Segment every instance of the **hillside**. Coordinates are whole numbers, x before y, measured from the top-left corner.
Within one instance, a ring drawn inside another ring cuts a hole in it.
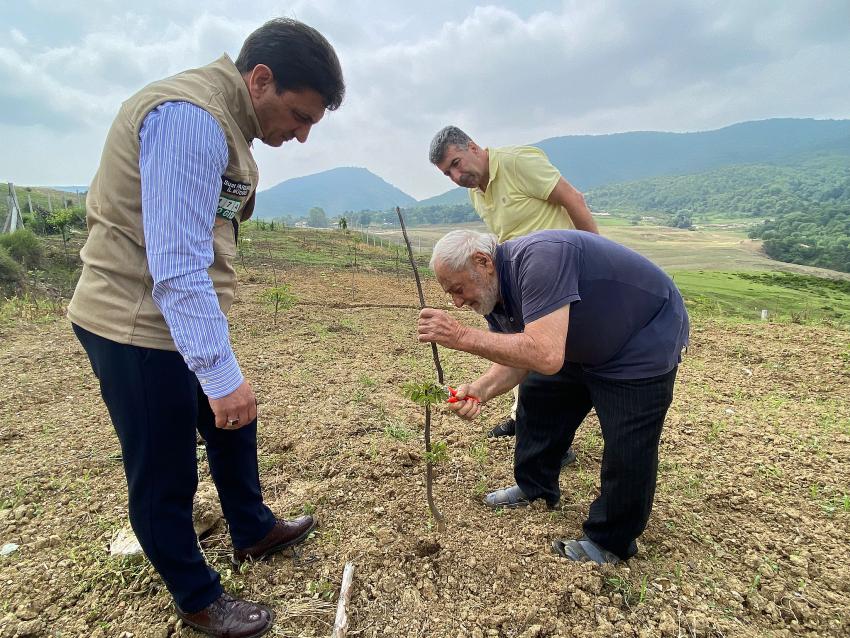
[[[751,228],[750,237],[763,239],[765,252],[772,258],[782,261],[850,272],[850,155],[829,154],[809,154],[786,160],[784,164],[760,164],[729,166],[704,173],[683,176],[659,177],[593,189],[585,196],[594,209],[625,214],[651,214],[663,222],[684,227],[719,216],[725,218],[764,218],[763,222]]]
[[[684,175],[703,172],[729,165],[787,162],[795,157],[823,151],[850,155],[850,120],[773,119],[735,124],[718,130],[688,133],[634,132],[608,135],[553,137],[534,144],[546,152],[552,162],[572,184],[582,191],[604,185],[664,175]]]
[[[841,206],[850,209],[850,155],[809,155],[787,160],[781,164],[754,164],[732,165],[697,174],[658,177],[595,188],[584,194],[593,208],[608,211],[677,213],[683,211],[694,214],[721,214],[725,216],[764,217],[777,216],[798,211],[811,211],[828,206]]]
[[[451,205],[465,204],[469,205],[469,197],[466,188],[456,187],[446,192],[420,201],[415,205],[421,207]]]
[[[321,207],[329,215],[337,215],[349,211],[357,211],[365,209],[380,209],[395,206],[408,206],[415,203],[415,199],[385,181],[365,168],[353,167],[341,167],[308,176],[287,180],[271,188],[258,192],[255,214],[259,218],[298,217],[306,215],[311,207]]]
[[[45,209],[67,207],[77,207],[85,203],[85,192],[78,193],[60,190],[54,187],[47,187],[27,186],[15,184],[15,189],[21,211],[26,216],[29,212],[29,203],[31,202],[34,209],[39,208]],[[7,198],[8,188],[5,183],[0,186],[0,224],[6,218],[8,211],[8,203]]]

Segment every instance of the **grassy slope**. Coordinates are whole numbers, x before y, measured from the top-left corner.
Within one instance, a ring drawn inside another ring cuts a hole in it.
[[[685,297],[691,312],[721,318],[750,321],[759,319],[762,309],[768,309],[771,321],[829,322],[846,327],[850,327],[850,292],[832,287],[822,279],[810,279],[812,275],[837,278],[841,282],[850,282],[850,277],[839,273],[772,261],[759,252],[759,243],[746,239],[741,231],[718,229],[701,230],[693,232],[661,227],[620,225],[616,220],[603,219],[601,233],[646,255],[672,275]],[[399,231],[390,231],[373,235],[367,244],[360,233],[308,229],[260,230],[253,222],[244,226],[240,239],[240,255],[255,260],[274,255],[275,259],[268,258],[268,270],[278,270],[275,276],[281,283],[287,280],[286,269],[291,265],[311,266],[323,270],[352,270],[356,247],[358,269],[398,272],[400,276],[410,276],[406,250],[398,245]],[[430,246],[451,227],[426,226],[409,229],[415,249],[421,242],[422,253],[416,255],[420,270],[426,272]],[[55,239],[50,250],[55,259],[65,260]],[[20,315],[20,308],[6,306],[2,319],[8,320],[7,314]],[[82,237],[75,237],[71,251],[76,253],[82,242]],[[752,275],[779,273],[783,275],[753,280]],[[53,287],[69,292],[69,284],[64,281]],[[384,246],[374,246],[376,236],[383,240]],[[483,224],[469,224],[464,226],[483,229]],[[44,274],[39,279],[52,280]]]
[[[54,209],[65,207],[70,203],[70,207],[77,207],[79,202],[84,204],[84,194],[70,193],[42,187],[31,187],[29,192],[26,186],[15,184],[15,190],[21,211],[25,214],[29,213],[28,194],[34,207],[39,206],[48,210],[51,202]],[[7,196],[9,187],[3,182],[0,186],[0,220],[5,220],[8,210]]]
[[[835,287],[815,276],[839,276],[834,272],[773,262],[759,251],[759,242],[748,240],[740,231],[716,229],[695,232],[661,227],[625,226],[605,220],[602,227],[603,234],[632,248],[652,259],[672,275],[685,297],[691,312],[746,321],[758,320],[762,309],[768,309],[771,320],[805,322],[829,321],[842,326],[850,326],[850,279],[843,277]],[[333,267],[350,267],[353,261],[353,240],[357,236],[358,267],[392,272],[396,267],[396,247],[389,245],[388,239],[400,240],[398,231],[389,231],[376,235],[387,241],[384,247],[363,243],[361,235],[354,233],[346,235],[338,231],[294,230],[289,228],[284,232],[261,231],[251,226],[244,229],[242,248],[247,254],[283,254],[287,263]],[[426,226],[409,229],[414,248],[421,242],[424,254],[418,257],[420,268],[425,266],[430,248],[450,227]],[[401,267],[406,273],[406,254],[403,250],[399,256]],[[762,273],[779,273],[774,276],[761,277]],[[471,224],[466,227],[483,228],[481,224]]]

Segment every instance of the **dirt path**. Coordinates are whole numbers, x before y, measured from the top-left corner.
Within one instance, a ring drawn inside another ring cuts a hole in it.
[[[414,342],[415,294],[411,283],[382,275],[310,271],[286,273],[300,303],[273,322],[270,308],[259,300],[264,274],[255,272],[241,288],[231,319],[237,354],[261,401],[260,464],[267,502],[280,514],[316,511],[321,526],[298,557],[287,555],[231,573],[226,527],[222,522],[202,544],[230,590],[275,606],[280,619],[272,636],[327,636],[345,560],[356,563],[351,636],[505,637],[592,636],[847,636],[850,630],[850,334],[830,328],[770,324],[738,325],[694,321],[691,350],[683,366],[662,441],[660,476],[654,511],[637,557],[624,566],[602,568],[565,562],[549,552],[551,538],[576,535],[597,488],[602,442],[593,416],[578,432],[578,465],[561,473],[562,507],[491,513],[480,504],[482,493],[512,483],[512,441],[487,441],[484,433],[507,412],[505,397],[488,406],[483,421],[473,425],[439,414],[433,435],[448,444],[449,459],[437,467],[436,498],[448,521],[445,535],[432,528],[424,496],[420,410],[401,395],[402,383],[431,375],[430,351]],[[104,550],[114,531],[126,524],[126,492],[117,443],[88,363],[66,322],[25,325],[5,340],[0,356],[5,381],[0,403],[0,544],[17,543],[21,549],[0,560],[0,636],[191,636],[171,615],[170,598],[146,561],[111,561]],[[479,359],[442,350],[448,380],[459,383],[486,368]],[[466,311],[456,315],[476,326],[482,321]],[[432,283],[427,297],[435,302],[442,298]]]

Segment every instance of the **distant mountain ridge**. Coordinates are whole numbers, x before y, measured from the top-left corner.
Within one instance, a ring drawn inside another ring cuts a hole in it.
[[[258,192],[256,197],[255,214],[259,217],[305,217],[312,207],[321,207],[330,216],[338,215],[347,211],[376,210],[394,206],[410,206],[416,203],[415,199],[363,167],[342,167],[282,182],[271,188]]]
[[[850,120],[789,119],[785,118],[740,123],[712,131],[685,133],[637,132],[603,135],[549,138],[533,145],[546,152],[552,162],[572,184],[581,190],[609,184],[665,175],[684,175],[702,172],[728,165],[762,163],[786,163],[797,155],[824,150],[850,153]]]
[[[632,132],[601,135],[578,135],[549,138],[533,144],[542,149],[567,180],[583,191],[609,185],[657,177],[696,174],[739,164],[773,164],[795,166],[814,153],[824,153],[850,156],[850,120],[824,120],[783,118],[740,123],[710,131],[681,133],[659,132]],[[337,215],[346,211],[381,210],[396,206],[410,207],[469,204],[467,189],[455,188],[439,195],[418,201],[366,169],[349,167],[335,169],[286,181],[257,194],[257,214],[264,217],[305,216],[312,206],[321,206],[328,215]]]

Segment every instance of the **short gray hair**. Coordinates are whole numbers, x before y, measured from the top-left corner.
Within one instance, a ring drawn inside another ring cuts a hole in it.
[[[450,145],[458,146],[461,150],[467,150],[469,143],[473,140],[463,131],[452,124],[441,129],[434,137],[431,142],[429,154],[429,159],[431,163],[435,165],[442,161]]]
[[[434,247],[429,265],[432,271],[437,263],[441,263],[453,271],[461,271],[469,267],[471,258],[475,253],[480,252],[487,254],[495,258],[497,243],[497,237],[493,234],[485,233],[469,230],[456,230],[448,233],[439,240]]]

